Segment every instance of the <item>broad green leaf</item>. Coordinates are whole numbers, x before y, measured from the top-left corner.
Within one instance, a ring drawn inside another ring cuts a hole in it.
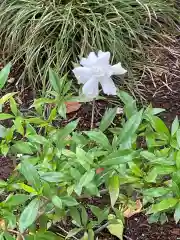
[[[0,138],[4,138],[6,134],[6,128],[4,126],[0,125]]]
[[[99,224],[105,220],[109,219],[108,218],[109,210],[109,208],[106,208],[103,210],[96,206],[92,205],[91,204],[90,208],[92,212],[96,217],[98,220],[98,222]]]
[[[55,196],[52,197],[52,203],[58,208],[62,209],[62,201],[59,197],[55,195]]]
[[[13,150],[18,153],[25,154],[33,154],[32,147],[31,149],[31,144],[27,142],[19,141],[17,141],[12,147]]]
[[[160,118],[156,116],[152,116],[151,119],[151,123],[153,128],[159,133],[161,132],[166,134],[169,135],[170,135],[169,130],[165,124]]]
[[[54,91],[57,91],[55,92],[60,93],[61,91],[60,87],[59,89],[60,84],[59,86],[60,78],[59,79],[58,75],[55,71],[50,68],[49,71],[49,81],[50,81],[52,88],[53,86]]]
[[[175,136],[174,135],[177,131],[179,127],[179,121],[177,115],[172,124],[171,131],[171,136]]]
[[[0,72],[0,88],[1,90],[4,86],[6,82],[7,82],[11,67],[11,63],[8,63]]]
[[[3,203],[6,205],[4,206],[10,207],[17,206],[25,203],[30,197],[30,196],[23,194],[17,194],[13,195],[8,196],[8,197]]]
[[[143,172],[141,170],[138,166],[138,165],[133,162],[129,162],[128,164],[131,171],[135,176],[142,177],[143,176]]]
[[[84,206],[80,205],[79,207],[81,215],[81,220],[84,227],[86,227],[86,226],[88,222],[88,215]]]
[[[10,107],[12,112],[16,117],[18,112],[18,111],[16,102],[12,96],[10,99]]]
[[[124,108],[125,113],[127,118],[129,118],[133,115],[137,113],[136,101],[127,93],[123,91],[119,91],[117,94],[118,96],[124,104],[125,105]]]
[[[39,174],[41,178],[42,179],[48,182],[52,182],[53,184],[53,182],[55,183],[62,182],[64,180],[63,176],[64,178],[64,174],[61,172],[39,172]]]
[[[29,141],[33,143],[33,142],[41,144],[45,144],[48,143],[48,140],[44,137],[40,135],[29,135],[28,137]]]
[[[139,154],[138,152],[131,150],[119,150],[117,151],[116,151],[110,154],[102,160],[102,161],[101,165],[103,166],[107,166],[123,164],[129,162],[131,162],[133,159],[134,158],[138,156]]]
[[[180,129],[178,129],[176,133],[177,142],[179,147],[180,147]]]
[[[77,162],[81,164],[84,169],[88,171],[90,170],[90,164],[92,163],[92,159],[91,159],[88,157],[87,156],[86,152],[81,148],[77,147],[76,150],[76,152]]]
[[[12,235],[7,232],[4,232],[4,234],[5,240],[15,240],[15,239]]]
[[[100,131],[88,131],[90,132],[85,132],[85,133],[90,139],[94,141],[101,146],[105,148],[105,149],[110,147],[109,141],[105,134]]]
[[[176,164],[178,171],[180,168],[180,151],[177,151],[176,158]]]
[[[35,167],[36,166],[34,166],[27,161],[24,160],[21,164],[20,171],[23,174],[25,178],[28,182],[28,183],[32,185],[34,189],[36,189],[38,192],[41,188],[41,184],[40,177]]]
[[[117,109],[118,108],[109,108],[111,109],[107,109],[103,117],[102,118],[102,119],[100,123],[99,129],[103,132],[111,125],[116,115]]]
[[[60,103],[58,107],[58,113],[62,118],[66,119],[66,107],[65,103]]]
[[[70,207],[77,206],[79,204],[76,200],[76,199],[71,196],[63,196],[65,197],[61,197],[62,203],[66,206]]]
[[[69,231],[67,237],[66,235],[66,239],[70,238],[74,236],[82,230],[82,228],[75,228]]]
[[[14,118],[14,116],[10,114],[2,113],[0,113],[0,120],[5,120]]]
[[[19,183],[17,184],[20,189],[22,189],[27,192],[30,193],[37,195],[38,194],[35,189],[23,183]]]
[[[118,198],[119,194],[119,190],[120,184],[118,175],[116,175],[112,176],[109,180],[109,185],[108,183],[109,192],[111,201],[111,205],[113,208]]]
[[[119,142],[120,144],[128,142],[133,136],[138,129],[138,128],[141,123],[142,119],[143,109],[139,112],[138,112],[130,117],[129,119],[124,125],[120,133],[119,138]]]
[[[148,222],[149,224],[156,223],[159,221],[160,216],[160,212],[157,212],[159,213],[151,214],[148,218]]]
[[[22,234],[29,226],[33,224],[34,220],[35,221],[38,214],[39,206],[40,208],[40,203],[39,199],[35,198],[37,199],[32,200],[28,205],[23,211],[20,216],[19,223],[19,229]]]
[[[8,225],[8,228],[13,229],[17,226],[17,221],[16,217],[13,213],[11,209],[11,212],[8,210],[1,208],[1,216],[3,216],[3,219],[7,221]]]
[[[75,192],[79,195],[81,194],[82,190],[83,187],[88,185],[93,179],[95,175],[95,171],[93,169],[91,170],[90,171],[85,173],[81,178],[79,181],[79,182],[76,188],[75,187]]]
[[[8,183],[5,181],[1,179],[0,180],[0,188],[4,188],[4,187],[8,186]]]
[[[69,134],[73,132],[76,128],[78,124],[78,120],[74,121],[73,121],[68,124],[62,129],[58,131],[57,136],[57,141],[59,141],[64,140],[68,135],[69,137]]]
[[[156,187],[152,188],[151,188],[143,190],[143,195],[148,196],[153,198],[156,197],[160,197],[169,193],[170,191],[170,189],[163,187],[159,187],[155,188]]]
[[[107,228],[111,234],[117,237],[118,239],[123,240],[123,235],[124,227],[123,222],[119,219],[117,219],[117,223],[110,223],[107,227]]]
[[[177,204],[179,200],[175,198],[169,198],[165,199],[158,203],[153,205],[152,206],[148,212],[148,214],[161,212],[162,211],[167,210],[173,207]]]
[[[174,217],[176,224],[179,222],[180,218],[180,203],[178,203],[175,209],[174,216]]]
[[[77,207],[74,207],[70,208],[70,215],[74,221],[75,221],[78,226],[81,226],[82,225],[81,220],[80,212],[78,211]]]
[[[1,98],[0,99],[0,105],[4,104],[6,102],[16,94],[16,92],[11,92],[13,93],[8,93]]]

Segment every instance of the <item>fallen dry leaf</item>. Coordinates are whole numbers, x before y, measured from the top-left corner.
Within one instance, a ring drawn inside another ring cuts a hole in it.
[[[6,228],[6,224],[4,219],[0,219],[0,228],[1,230],[5,230]]]
[[[135,209],[132,207],[130,207],[124,211],[123,215],[125,216],[123,217],[129,218],[136,214],[141,212],[142,206],[142,204],[140,200],[137,200],[136,203],[136,208]]]
[[[66,107],[66,110],[67,114],[70,113],[74,112],[78,110],[79,110],[79,109],[81,106],[82,105],[78,102],[67,102],[65,103]]]

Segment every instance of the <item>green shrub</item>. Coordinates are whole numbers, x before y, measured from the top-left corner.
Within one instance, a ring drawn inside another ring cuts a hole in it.
[[[49,66],[56,67],[60,73],[64,73],[71,68],[72,61],[77,62],[77,56],[86,55],[91,50],[97,50],[101,49],[111,52],[116,60],[122,62],[131,68],[132,59],[140,59],[144,62],[143,55],[143,41],[147,45],[151,43],[156,39],[162,43],[166,41],[164,32],[170,34],[171,30],[175,28],[175,23],[178,19],[178,14],[170,1],[158,0],[138,0],[140,1],[132,0],[85,0],[81,1],[77,0],[62,1],[42,0],[33,0],[29,1],[19,0],[9,1],[3,0],[0,6],[0,46],[9,57],[16,61],[21,58],[25,64],[25,72],[28,73],[30,83],[36,84],[41,75],[44,92],[46,87],[45,78]]]
[[[59,104],[57,94],[60,89],[56,81],[57,75],[51,70],[51,82],[56,91],[53,98],[35,100],[34,107],[34,116],[25,116],[18,110],[18,106],[13,97],[16,93],[8,93],[0,99],[1,110],[5,103],[9,102],[11,110],[10,114],[0,112],[0,120],[12,119],[12,125],[8,127],[0,126],[0,154],[11,157],[16,168],[11,177],[6,181],[0,180],[0,189],[2,197],[0,204],[0,217],[1,221],[0,228],[1,239],[13,239],[22,238],[27,240],[44,239],[61,239],[74,237],[74,239],[93,239],[102,229],[107,228],[114,235],[121,239],[123,234],[124,212],[127,208],[134,206],[137,199],[143,203],[145,213],[150,214],[149,221],[153,222],[158,221],[164,222],[168,220],[167,213],[174,213],[174,217],[177,223],[180,218],[180,182],[179,178],[180,166],[180,128],[178,118],[173,121],[171,132],[162,120],[157,116],[163,109],[149,107],[138,110],[135,100],[125,92],[119,91],[118,96],[124,104],[124,118],[118,127],[109,127],[115,118],[116,108],[107,110],[100,123],[99,129],[95,129],[81,132],[76,130],[78,124],[78,120],[69,123],[63,128],[53,125],[54,120],[61,121],[58,112]],[[60,237],[53,233],[51,227],[69,217],[73,227],[68,233],[59,225],[65,235]],[[88,199],[93,197],[110,199],[106,205],[103,204],[99,207],[92,203],[88,205]],[[4,76],[2,83],[6,80],[9,70],[9,65],[3,70]],[[53,101],[53,107],[47,112],[47,105]]]

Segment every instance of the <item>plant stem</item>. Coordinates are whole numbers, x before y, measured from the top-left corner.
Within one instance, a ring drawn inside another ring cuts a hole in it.
[[[92,106],[92,110],[91,123],[91,131],[93,129],[94,121],[95,105],[95,99],[93,99]]]
[[[109,224],[109,222],[106,223],[100,227],[96,230],[95,229],[95,233],[94,231],[95,235],[99,233],[106,228]]]

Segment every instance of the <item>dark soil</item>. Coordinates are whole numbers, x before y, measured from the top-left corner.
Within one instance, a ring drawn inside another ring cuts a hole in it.
[[[11,174],[13,170],[14,169],[12,160],[7,157],[0,156],[0,179],[7,180]]]
[[[180,230],[179,226],[176,225],[174,221],[169,220],[169,222],[164,224],[165,225],[155,224],[148,224],[146,216],[142,215],[138,215],[131,218],[127,220],[126,229],[124,235],[125,235],[124,239],[131,240],[176,240],[180,239]]]

